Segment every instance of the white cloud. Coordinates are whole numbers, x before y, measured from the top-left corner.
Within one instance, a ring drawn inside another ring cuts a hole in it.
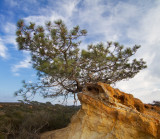
[[[136,40],[137,42],[141,42],[145,43],[149,45],[156,44],[154,43],[160,42],[159,33],[160,35],[160,26],[156,26],[160,24],[160,14],[159,16],[160,8],[160,4],[153,7],[146,12],[143,16],[139,22],[139,26],[135,28],[130,28],[128,31],[128,36],[132,39]]]
[[[160,40],[159,36],[160,32],[160,25],[159,27],[160,21],[160,14],[159,16],[160,8],[160,3],[155,2],[156,6],[151,7],[142,14],[138,19],[140,19],[136,25],[137,26],[129,26],[129,27],[126,32],[127,37],[133,42],[140,43],[142,46],[137,55],[137,57],[143,57],[145,61],[147,61],[148,68],[144,71],[141,71],[136,77],[129,81],[123,82],[118,83],[117,86],[122,89],[128,91],[126,92],[131,93],[133,94],[144,102],[150,102],[150,103],[154,100],[159,100],[160,102],[160,91],[156,91],[156,94],[154,90],[159,90],[160,88],[160,72],[159,61],[160,57],[159,53],[160,47]]]
[[[146,103],[156,101],[160,101],[160,89],[156,89],[151,91],[150,92],[149,94],[145,94],[139,98],[142,99],[140,100],[144,100],[142,101]]]
[[[79,24],[87,28],[88,32],[88,36],[91,37],[96,36],[95,39],[97,39],[101,41],[108,41],[106,40],[118,41],[125,38],[123,33],[126,29],[127,26],[129,26],[133,19],[134,18],[137,16],[137,7],[133,5],[121,2],[117,2],[119,3],[115,6],[114,6],[111,4],[103,4],[102,1],[94,1],[88,0],[83,3],[83,7],[86,7],[81,9],[75,10],[78,11],[77,18],[75,19],[77,24]]]
[[[58,1],[52,1],[50,0],[48,1],[49,5],[47,7],[43,7],[39,9],[38,10],[39,15],[37,16],[32,16],[32,15],[25,18],[24,19],[27,23],[31,22],[31,21],[36,23],[38,25],[45,25],[43,24],[47,21],[54,21],[58,19],[61,19],[67,23],[67,25],[70,25],[71,23],[70,19],[73,15],[73,13],[77,11],[77,8],[76,7],[79,1],[80,0],[72,0],[64,1],[66,0]]]
[[[18,69],[26,68],[30,68],[31,66],[30,59],[31,61],[30,56],[28,56],[22,61],[21,61],[17,64],[12,67],[12,72],[16,73],[17,74],[14,74],[18,76],[19,74],[17,72],[20,70]]]
[[[16,25],[12,23],[8,22],[6,23],[4,23],[2,27],[2,29],[4,33],[4,35],[3,35],[1,40],[0,41],[3,41],[3,44],[6,46],[9,44],[13,45],[17,50],[16,36],[15,35],[16,29]]]
[[[16,29],[16,25],[12,23],[7,22],[4,26],[4,29],[2,29],[6,32],[5,33],[9,34],[13,34],[11,35],[15,34]]]
[[[7,48],[3,43],[1,37],[0,40],[0,55],[1,57],[6,59],[8,57],[7,54]]]
[[[81,1],[79,0],[69,0],[65,1],[67,0],[61,0],[63,1],[58,1],[57,4],[57,12],[59,9],[60,14],[67,18],[70,18],[73,14],[73,13],[77,11],[77,7],[76,9],[77,4]]]
[[[15,39],[15,32],[16,28],[14,24],[7,22],[9,23],[3,24],[2,29],[5,34],[5,35],[2,36],[1,34],[0,39],[0,57],[4,58],[5,59],[9,58],[10,56],[10,54],[8,52],[8,47],[7,49],[8,44],[10,44],[14,46],[16,49],[17,47],[17,45]]]

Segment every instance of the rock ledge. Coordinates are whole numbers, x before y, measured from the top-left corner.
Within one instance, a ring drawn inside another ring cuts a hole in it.
[[[78,94],[78,97],[82,105],[81,109],[73,116],[71,122],[68,127],[58,130],[45,133],[41,136],[41,139],[99,139],[160,139],[160,108],[147,104],[143,104],[140,100],[133,97],[133,95],[122,92],[118,89],[114,89],[107,84],[101,83],[95,84],[87,84],[81,93]]]

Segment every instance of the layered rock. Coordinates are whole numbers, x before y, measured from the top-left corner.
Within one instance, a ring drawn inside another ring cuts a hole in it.
[[[87,84],[81,93],[78,94],[78,97],[82,105],[81,109],[73,116],[70,125],[66,128],[59,130],[47,133],[42,135],[42,139],[100,139],[160,139],[160,109],[157,107],[145,104],[143,104],[140,100],[133,97],[133,95],[122,92],[117,89],[114,89],[108,85],[103,83],[99,83],[95,84]]]

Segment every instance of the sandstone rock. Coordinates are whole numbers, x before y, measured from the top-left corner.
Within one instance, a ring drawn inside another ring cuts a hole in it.
[[[143,104],[140,100],[133,97],[133,95],[124,93],[117,89],[114,89],[108,85],[103,83],[99,83],[95,84],[87,84],[81,93],[78,94],[78,97],[82,105],[81,109],[73,116],[71,122],[69,126],[63,129],[49,132],[42,135],[40,139],[160,139],[160,108],[146,104]]]

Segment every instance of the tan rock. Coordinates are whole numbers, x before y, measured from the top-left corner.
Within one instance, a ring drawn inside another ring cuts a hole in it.
[[[95,84],[88,84],[83,91],[83,92],[78,94],[78,97],[82,105],[81,109],[73,116],[70,125],[66,128],[59,130],[53,131],[48,133],[44,133],[41,138],[42,139],[82,139],[160,139],[160,109],[157,107],[142,103],[139,99],[134,98],[133,95],[122,92],[117,89],[114,89],[108,85],[103,83],[99,83]]]

